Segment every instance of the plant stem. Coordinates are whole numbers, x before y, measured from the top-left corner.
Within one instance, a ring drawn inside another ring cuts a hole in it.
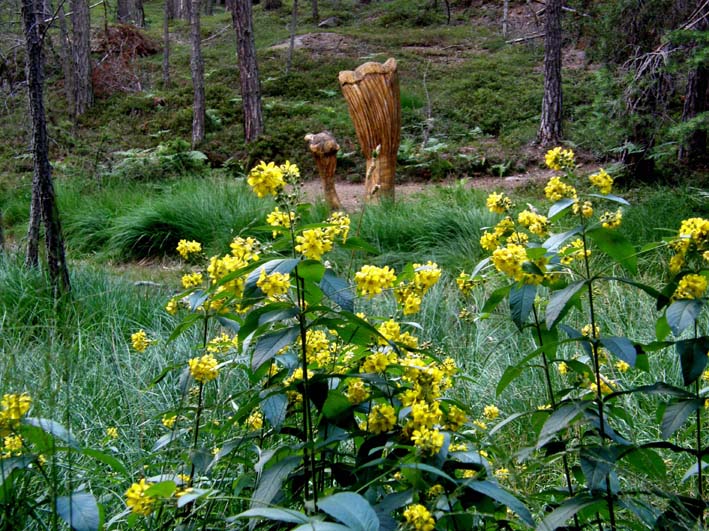
[[[204,384],[200,382],[199,386],[197,410],[195,420],[195,424],[193,442],[192,447],[193,451],[197,449],[200,422],[201,418],[202,406],[203,392]],[[190,471],[188,483],[188,487],[192,486],[195,470],[194,460],[192,461]]]
[[[703,476],[702,463],[703,459],[702,458],[702,412],[703,408],[699,407],[696,411],[696,421],[695,425],[696,437],[697,476],[697,494],[703,505],[704,502]],[[701,399],[699,383],[700,379],[698,378],[695,382],[695,395],[697,399]],[[700,513],[700,528],[704,529],[704,509]],[[698,330],[696,320],[694,326],[694,334],[695,340],[698,336]]]
[[[606,445],[606,439],[603,400],[601,388],[600,359],[598,343],[598,334],[596,334],[596,321],[594,305],[593,288],[588,253],[588,244],[586,236],[586,228],[584,224],[582,232],[583,253],[587,284],[587,290],[589,302],[589,308],[591,324],[591,345],[592,347],[594,371],[596,383],[596,399],[598,407],[599,425],[599,433],[602,447]],[[613,498],[610,482],[610,472],[605,478],[606,492],[606,496],[611,527],[611,531],[616,531],[616,527]]]

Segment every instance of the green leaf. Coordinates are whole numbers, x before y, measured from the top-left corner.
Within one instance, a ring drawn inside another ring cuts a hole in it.
[[[189,453],[189,459],[195,470],[195,473],[200,474],[207,470],[214,458],[213,454],[205,448],[192,448]]]
[[[376,513],[368,501],[360,495],[352,492],[340,492],[322,499],[317,504],[320,509],[332,517],[340,521],[353,531],[378,531],[380,523]]]
[[[666,297],[663,294],[654,288],[648,285],[629,279],[621,277],[614,277],[598,277],[605,280],[609,280],[616,281],[637,287],[658,301]]]
[[[544,248],[553,253],[558,252],[559,248],[570,238],[578,233],[582,232],[583,228],[581,225],[563,233],[551,235],[543,244]]]
[[[347,249],[356,250],[361,250],[373,254],[380,254],[380,250],[365,240],[359,237],[353,236],[355,237],[349,237],[344,244],[340,244],[340,247]]]
[[[692,477],[698,474],[698,469],[697,464],[695,461],[686,472],[682,478],[681,483],[685,482]],[[702,471],[709,466],[709,462],[702,461],[701,466]]]
[[[188,432],[188,429],[184,428],[181,428],[170,432],[162,436],[156,441],[151,450],[151,452],[155,452],[177,440],[180,436]]]
[[[673,333],[677,336],[681,334],[687,327],[694,324],[702,308],[702,304],[701,300],[696,299],[692,300],[678,300],[672,303],[667,309],[665,315],[668,323]]]
[[[272,333],[266,334],[260,337],[254,348],[251,365],[253,371],[255,371],[265,363],[270,360],[283,348],[291,344],[298,336],[300,332],[299,326],[295,325],[290,327],[284,328]]]
[[[591,197],[596,197],[602,199],[604,199],[621,204],[625,206],[630,206],[630,203],[628,201],[621,197],[610,194],[605,195],[592,193],[587,195]]]
[[[582,412],[592,404],[589,400],[582,402],[571,402],[562,405],[553,412],[546,421],[541,430],[537,443],[536,448],[539,449],[552,439],[556,433],[568,427],[571,422]]]
[[[13,457],[5,459],[0,459],[0,487],[15,470],[22,470],[28,467],[35,460],[28,456],[23,456],[21,457]]]
[[[635,248],[630,241],[617,231],[600,227],[587,231],[587,234],[602,251],[612,258],[625,269],[633,274],[637,274],[637,254]]]
[[[262,400],[260,406],[263,412],[264,416],[275,430],[279,430],[285,420],[287,412],[288,400],[287,396],[282,393],[269,395]]]
[[[316,520],[312,520],[306,524],[301,525],[291,531],[351,531],[349,527],[340,524],[329,522]]]
[[[299,309],[290,302],[273,302],[257,308],[248,313],[239,331],[239,337],[240,341],[244,341],[249,335],[259,328],[271,323],[286,321],[298,315]]]
[[[505,298],[510,291],[513,285],[508,285],[497,289],[491,293],[484,305],[481,311],[483,313],[489,313],[495,309]]]
[[[80,451],[83,454],[93,458],[107,465],[116,472],[124,476],[128,476],[128,472],[123,463],[114,457],[92,448],[85,448]]]
[[[532,310],[538,286],[529,284],[511,286],[509,297],[509,301],[511,316],[512,320],[519,330],[523,329],[524,324],[526,324],[527,319]]]
[[[263,298],[265,295],[257,285],[257,283],[263,270],[265,270],[267,275],[275,273],[290,274],[301,261],[298,259],[275,259],[267,262],[259,266],[250,273],[245,281],[243,297],[245,299]]]
[[[334,272],[330,269],[326,269],[321,280],[319,285],[326,297],[327,297],[344,310],[354,312],[354,305],[355,295],[349,283],[342,279],[336,276]]]
[[[454,479],[443,471],[436,467],[427,464],[421,463],[408,463],[400,465],[400,469],[404,470],[405,469],[421,470],[443,478],[451,482],[451,483],[455,483]]]
[[[553,292],[550,296],[546,311],[545,321],[547,329],[551,329],[557,322],[572,306],[581,289],[586,285],[587,280],[575,282],[558,291]]]
[[[237,515],[236,518],[248,518],[259,517],[277,521],[299,524],[306,523],[308,522],[308,517],[302,513],[294,510],[274,507],[260,507],[258,508],[250,509]]]
[[[662,419],[661,428],[661,435],[664,439],[668,439],[673,434],[683,425],[691,413],[704,407],[704,399],[698,399],[694,399],[682,400],[669,405],[666,408]]]
[[[22,424],[33,426],[39,428],[46,433],[51,435],[61,440],[66,443],[71,447],[75,449],[79,449],[79,444],[64,426],[53,420],[41,418],[29,417],[25,417],[21,420]]]
[[[345,396],[340,392],[336,390],[330,390],[324,403],[322,412],[325,417],[331,420],[337,419],[345,412],[349,411],[353,406]]]
[[[666,478],[667,468],[663,459],[656,451],[648,448],[635,448],[621,458],[638,473],[646,475],[656,480],[662,480]]]
[[[513,365],[508,365],[500,379],[496,388],[496,396],[501,395],[506,388],[513,381],[518,377],[527,366],[519,364]]]
[[[565,211],[575,203],[574,199],[567,198],[563,198],[552,205],[548,211],[547,218],[551,221]]]
[[[666,315],[661,315],[657,320],[655,326],[655,331],[656,337],[658,341],[662,341],[671,333],[671,329],[667,319]]]
[[[101,522],[100,514],[98,505],[94,495],[88,492],[75,492],[68,496],[61,496],[56,499],[56,506],[57,514],[75,531],[96,531],[100,528]]]
[[[700,337],[676,342],[676,350],[680,357],[683,378],[685,387],[689,385],[701,377],[707,365],[709,349],[709,336],[704,336]]]
[[[171,480],[166,480],[154,484],[149,487],[145,490],[144,495],[147,496],[162,498],[169,498],[175,492],[177,487],[175,482]]]
[[[518,515],[521,520],[528,526],[534,526],[534,521],[530,512],[526,506],[517,498],[502,488],[497,484],[490,481],[471,481],[465,485],[473,490],[490,498],[502,504]]]
[[[579,457],[582,471],[586,480],[586,487],[591,491],[605,491],[606,487],[606,479],[614,466],[617,459],[617,454],[612,447],[607,447],[593,446],[591,447],[582,448]]]
[[[183,319],[175,328],[167,340],[167,343],[170,343],[179,337],[183,333],[187,330],[196,322],[202,318],[201,314],[195,313],[191,313],[186,315]]]
[[[298,266],[297,271],[297,275],[305,280],[315,284],[319,283],[326,269],[321,262],[313,260],[304,260]]]
[[[635,366],[637,354],[634,344],[628,339],[624,337],[612,336],[600,337],[600,343],[604,347],[616,357],[632,366]]]
[[[537,528],[537,531],[553,531],[566,523],[570,519],[580,511],[596,504],[600,504],[604,502],[585,493],[581,493],[565,501],[542,521]]]
[[[190,503],[215,491],[208,489],[192,488],[192,490],[180,496],[176,504],[178,508],[183,507]]]
[[[293,470],[297,468],[302,460],[294,455],[283,459],[262,472],[251,499],[251,508],[262,507],[270,505],[279,492],[283,483]]]

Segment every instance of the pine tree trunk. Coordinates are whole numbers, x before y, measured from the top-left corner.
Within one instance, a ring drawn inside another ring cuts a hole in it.
[[[55,296],[70,291],[70,284],[64,249],[63,239],[51,176],[51,168],[48,155],[48,140],[43,99],[42,39],[39,30],[37,16],[33,0],[22,0],[22,12],[27,51],[28,90],[33,133],[32,146],[34,165],[32,192],[32,209],[39,205],[45,229],[45,241],[47,252],[47,261],[50,279]]]
[[[562,49],[561,34],[561,0],[547,0],[546,5],[544,71],[544,92],[542,106],[541,122],[537,140],[540,145],[545,146],[558,144],[562,137],[562,94],[561,71],[561,53]]]
[[[319,11],[318,0],[311,0],[312,14],[313,23],[318,24],[320,20],[319,13]]]
[[[682,121],[687,121],[697,116],[708,109],[707,100],[707,91],[709,79],[709,69],[701,67],[689,71],[683,110]],[[690,164],[695,164],[703,161],[708,158],[707,151],[707,130],[697,129],[690,134],[685,144],[680,146],[679,155],[679,159],[687,161]]]
[[[214,11],[214,0],[206,0],[205,4],[205,8],[204,11],[206,16],[212,16]]]
[[[136,26],[141,28],[145,26],[145,18],[143,4],[143,0],[133,0],[133,22]]]
[[[191,41],[191,58],[190,63],[194,94],[193,105],[192,138],[192,145],[193,149],[203,141],[205,136],[205,99],[204,76],[204,63],[201,51],[200,12],[200,0],[191,0],[190,13]]]
[[[68,33],[65,13],[63,1],[61,2],[57,13],[60,33],[60,52],[61,56],[64,81],[64,89],[67,102],[72,116],[74,115],[74,93],[73,89],[74,77],[71,44]]]
[[[76,117],[80,116],[86,112],[93,102],[93,96],[91,74],[90,37],[90,14],[87,0],[71,0],[72,16],[73,42],[74,76],[74,97],[75,105],[74,112]]]
[[[33,182],[33,189],[31,197],[30,212],[28,226],[27,247],[27,251],[24,264],[28,267],[39,267],[39,244],[41,220],[41,211],[40,198],[39,194],[34,192],[34,179]]]
[[[244,119],[244,135],[246,143],[252,142],[262,133],[264,128],[261,105],[261,100],[258,69],[253,28],[252,6],[250,0],[230,0],[230,7],[232,14],[232,19],[237,38],[237,51],[240,74],[240,82]]]
[[[291,20],[290,28],[289,43],[285,72],[287,76],[290,72],[292,64],[292,60],[295,43],[295,36],[297,27],[298,9],[298,0],[293,0]]]
[[[170,41],[169,22],[172,17],[172,0],[164,0],[163,36],[163,58],[162,65],[163,83],[164,87],[168,87],[170,84],[170,64],[169,60],[170,52]]]
[[[120,23],[128,23],[130,18],[130,0],[117,0],[117,21]]]

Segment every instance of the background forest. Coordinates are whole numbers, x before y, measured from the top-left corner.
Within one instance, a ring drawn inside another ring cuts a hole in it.
[[[3,0],[0,14],[0,529],[287,529],[326,531],[514,529],[706,529],[707,442],[709,215],[708,0],[523,0],[291,0]],[[392,57],[398,61],[402,128],[397,160],[397,198],[365,203],[360,192],[367,170],[337,73]],[[327,129],[339,142],[336,176],[346,213],[331,212],[321,196],[318,172],[303,136]]]

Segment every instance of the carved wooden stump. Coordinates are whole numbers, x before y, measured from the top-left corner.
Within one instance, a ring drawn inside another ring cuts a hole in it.
[[[396,59],[390,58],[383,64],[372,62],[364,63],[353,71],[341,71],[338,77],[342,92],[348,104],[349,112],[354,125],[359,142],[366,160],[367,169],[365,182],[366,200],[383,196],[394,198],[396,161],[400,140],[401,114],[399,84]]]
[[[309,144],[309,148],[314,158],[321,179],[326,200],[331,210],[342,210],[341,203],[336,193],[334,176],[337,162],[336,157],[339,146],[334,136],[328,131],[322,131],[321,133],[305,135],[305,139]]]

